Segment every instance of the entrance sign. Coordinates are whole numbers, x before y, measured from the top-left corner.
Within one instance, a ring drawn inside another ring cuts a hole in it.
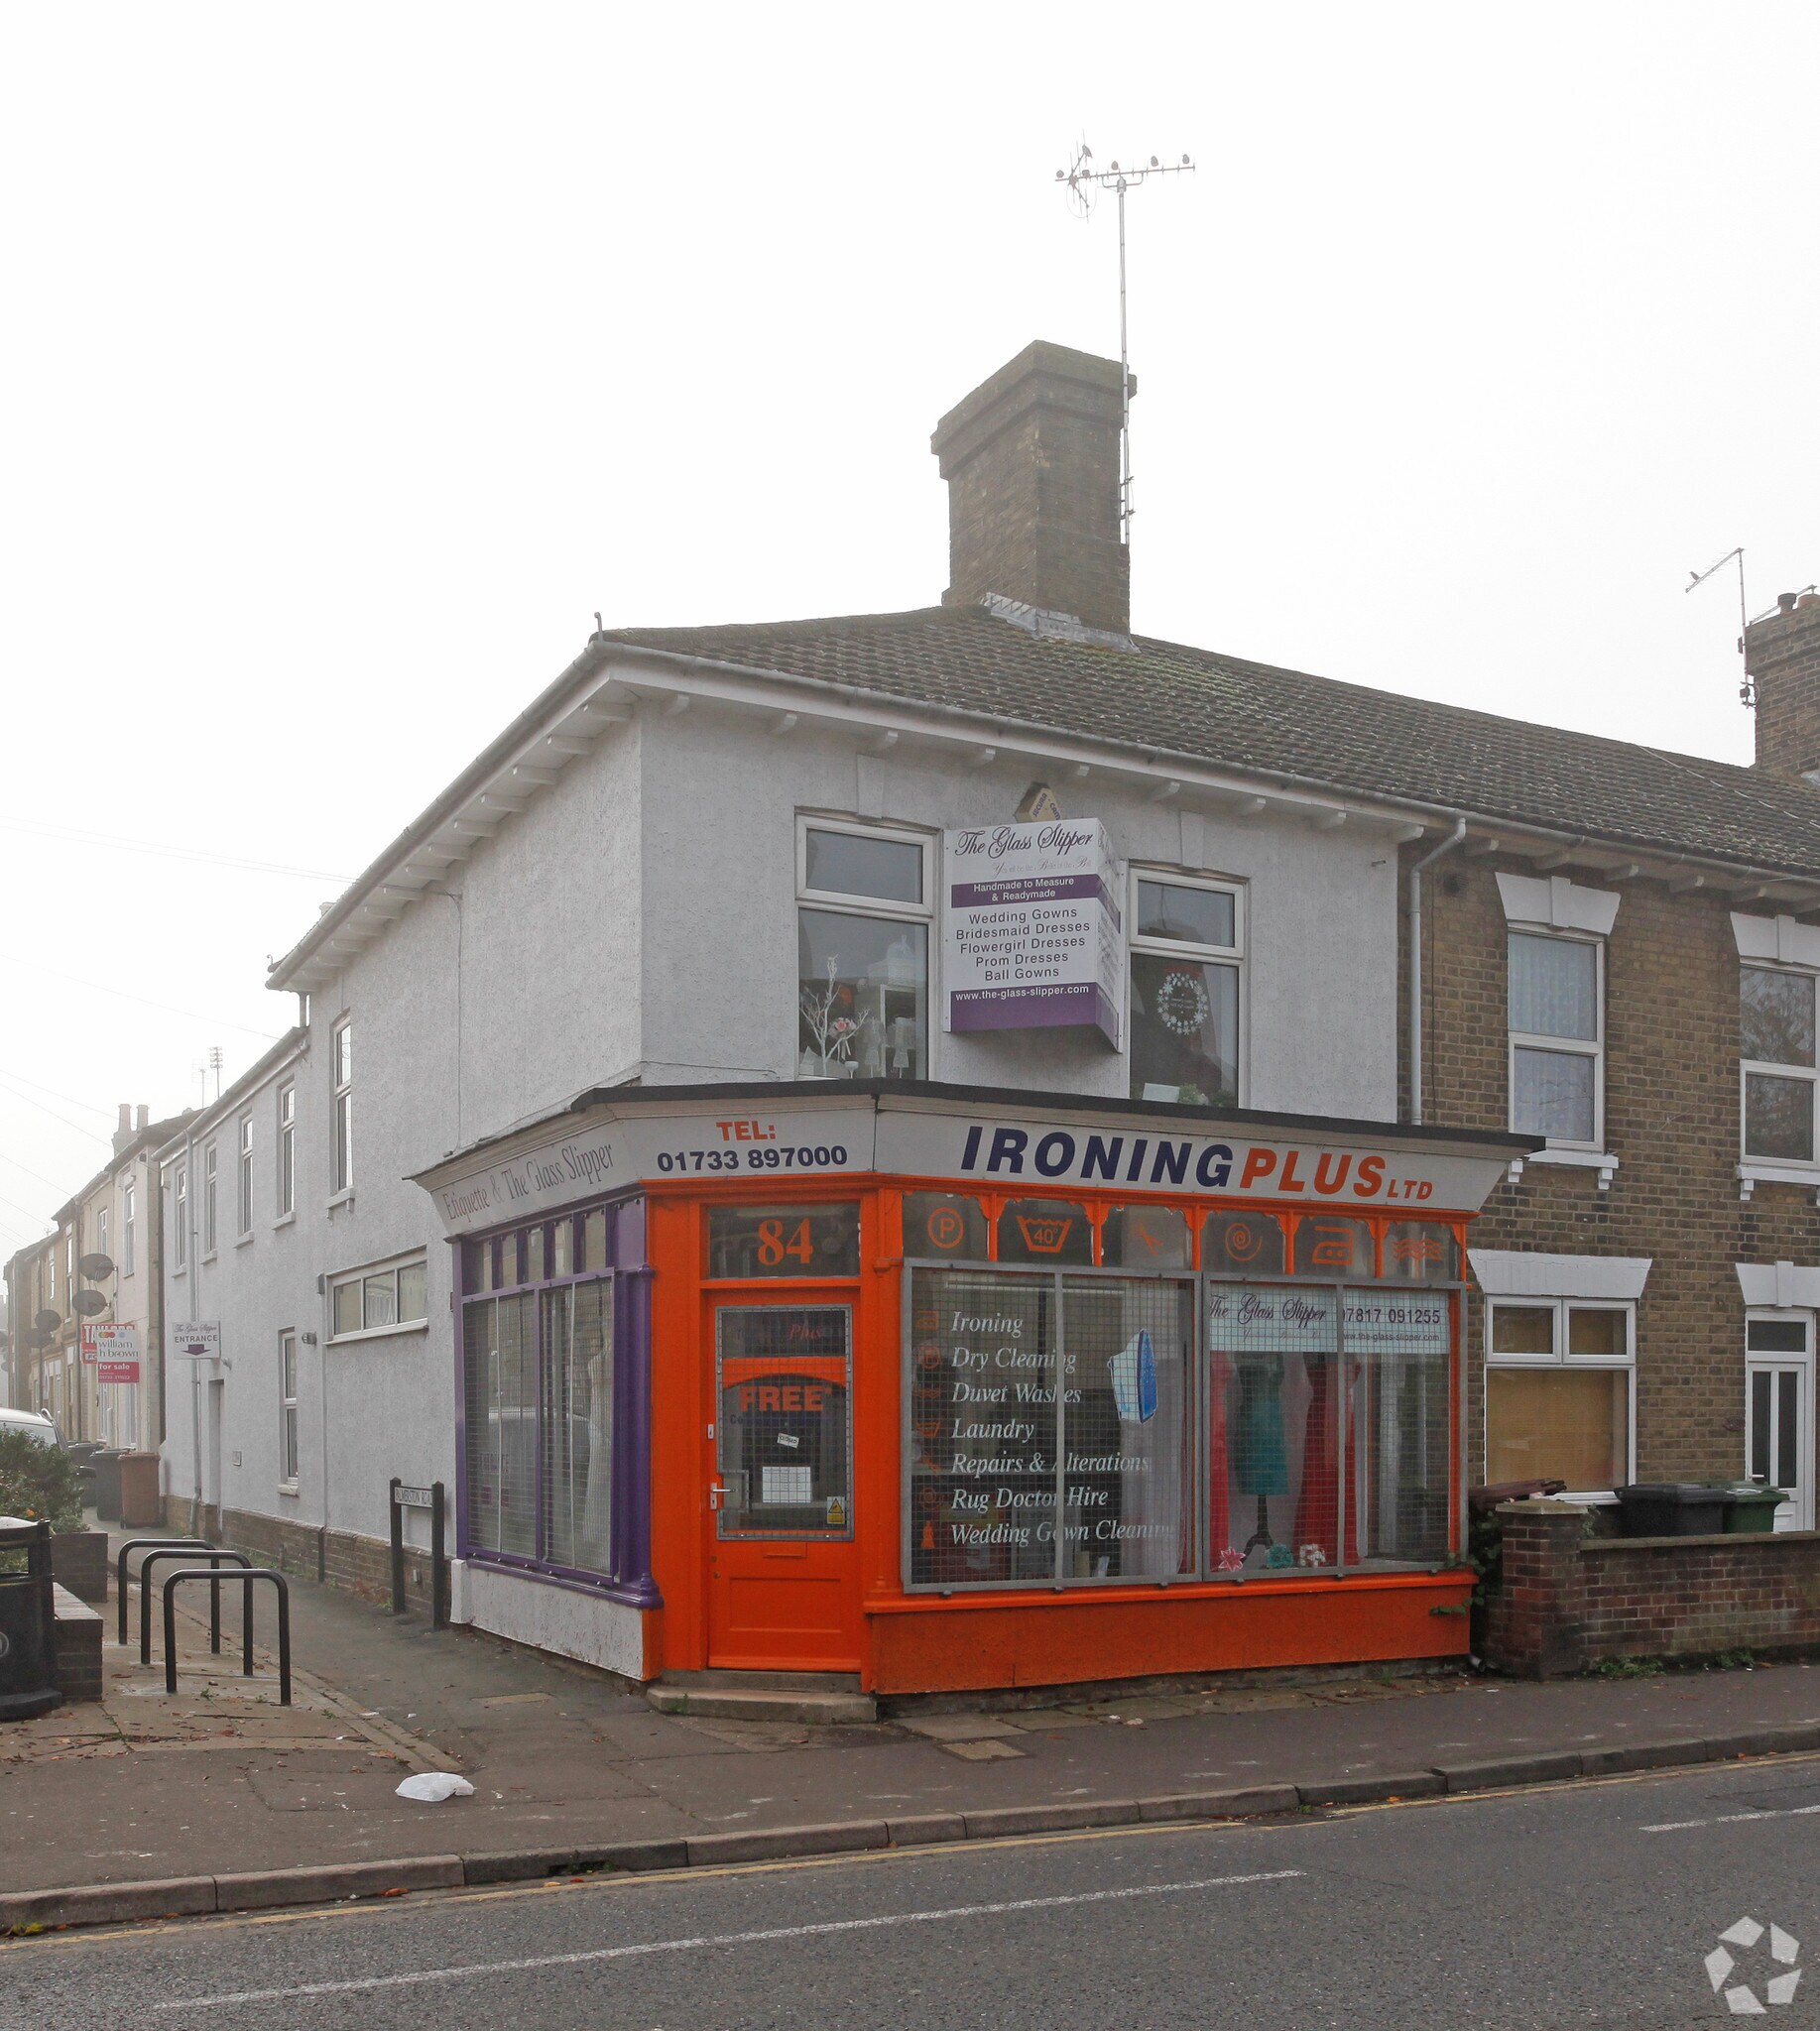
[[[91,1323],[80,1328],[80,1359],[95,1366],[97,1383],[133,1384],[140,1380],[141,1346],[138,1326],[130,1323]]]
[[[220,1323],[216,1321],[177,1322],[171,1328],[171,1354],[175,1360],[218,1360],[220,1356]]]
[[[1055,819],[950,831],[944,835],[947,891],[942,929],[945,1028],[960,1032],[1065,1025],[1095,1025],[1116,1048],[1121,1040],[1123,943],[1118,871],[1101,821]]]

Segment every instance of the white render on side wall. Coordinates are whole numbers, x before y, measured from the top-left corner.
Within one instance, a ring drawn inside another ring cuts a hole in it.
[[[460,1560],[451,1562],[451,1621],[475,1625],[494,1634],[637,1680],[645,1679],[645,1613],[628,1605],[595,1596],[574,1587],[547,1584],[490,1565]]]

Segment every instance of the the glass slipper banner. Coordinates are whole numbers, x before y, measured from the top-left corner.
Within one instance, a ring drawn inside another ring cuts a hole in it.
[[[1424,1141],[1288,1133],[1267,1137],[1199,1124],[1191,1132],[1164,1117],[1100,1118],[908,1099],[831,1090],[825,1100],[795,1096],[771,1109],[748,1093],[702,1104],[616,1102],[541,1124],[483,1153],[458,1154],[420,1174],[450,1234],[470,1233],[648,1183],[742,1177],[781,1187],[791,1177],[866,1174],[965,1183],[1024,1198],[1058,1195],[1077,1189],[1165,1195],[1217,1203],[1259,1202],[1367,1211],[1474,1214],[1505,1172],[1507,1154],[1447,1147],[1444,1134]]]
[[[946,899],[941,927],[946,1029],[962,1032],[1060,1025],[1095,1025],[1116,1048],[1121,1038],[1123,944],[1119,871],[1100,820],[1052,820],[949,830],[944,837]]]

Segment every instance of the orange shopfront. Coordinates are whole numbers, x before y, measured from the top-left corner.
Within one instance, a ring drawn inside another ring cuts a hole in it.
[[[590,1217],[612,1216],[624,1285],[611,1407],[590,1403],[591,1430],[611,1430],[612,1513],[624,1523],[597,1576],[490,1547],[483,1538],[491,1465],[472,1330],[464,1335],[462,1556],[637,1613],[642,1675],[708,1669],[851,1673],[882,1694],[1080,1682],[1269,1666],[1448,1656],[1466,1649],[1459,1293],[1468,1224],[1521,1142],[1508,1136],[904,1084],[815,1083],[588,1094],[565,1115],[425,1174],[468,1262],[503,1235],[549,1229],[548,1262],[571,1222],[577,1262]],[[540,1380],[519,1417],[567,1432],[573,1412],[550,1424]],[[492,1303],[464,1269],[463,1307]]]

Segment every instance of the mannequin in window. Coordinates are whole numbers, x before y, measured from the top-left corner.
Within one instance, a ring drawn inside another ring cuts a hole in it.
[[[1281,1395],[1285,1366],[1280,1353],[1241,1355],[1234,1364],[1240,1394],[1233,1451],[1239,1491],[1257,1499],[1257,1526],[1244,1547],[1247,1554],[1258,1548],[1269,1550],[1274,1543],[1270,1527],[1268,1504],[1270,1496],[1286,1496],[1290,1491]]]

